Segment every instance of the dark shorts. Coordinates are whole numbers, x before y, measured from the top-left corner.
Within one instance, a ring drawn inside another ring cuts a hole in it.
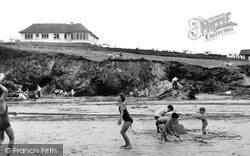
[[[8,107],[6,107],[6,110],[4,114],[0,114],[0,130],[2,131],[4,131],[11,126],[10,125],[8,114]]]
[[[156,120],[161,117],[155,116],[155,120]]]
[[[133,123],[133,119],[130,117],[131,118],[127,118],[123,121],[126,122],[128,122],[126,121]]]

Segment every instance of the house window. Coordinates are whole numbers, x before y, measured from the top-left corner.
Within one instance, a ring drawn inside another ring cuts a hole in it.
[[[59,39],[59,34],[54,34],[54,39]]]
[[[85,40],[85,33],[82,33],[83,36],[82,39]]]
[[[64,38],[67,39],[67,34],[64,34]]]
[[[25,39],[33,39],[33,34],[25,34]]]
[[[49,35],[47,34],[42,34],[42,38],[45,39],[46,38],[47,39]]]
[[[85,40],[88,40],[88,33],[85,33]]]
[[[36,37],[39,37],[39,34],[36,34]]]

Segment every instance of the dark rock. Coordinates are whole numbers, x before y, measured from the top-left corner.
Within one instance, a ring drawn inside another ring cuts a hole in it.
[[[249,75],[249,70],[248,66],[241,66],[240,69],[216,68],[209,69],[204,67],[177,62],[173,62],[149,61],[144,59],[132,60],[118,59],[110,60],[106,60],[99,62],[88,60],[80,56],[69,55],[57,53],[41,53],[37,52],[16,50],[8,48],[0,47],[0,72],[7,72],[6,81],[6,85],[11,92],[15,92],[17,85],[23,85],[24,88],[28,88],[31,92],[35,90],[38,83],[43,89],[43,94],[54,94],[55,89],[60,89],[68,92],[73,88],[76,92],[75,96],[110,95],[116,95],[120,92],[128,94],[136,88],[139,91],[147,89],[149,90],[149,96],[157,96],[170,89],[171,89],[170,81],[175,77],[179,77],[179,83],[183,86],[195,84],[200,92],[209,93],[220,92],[234,89],[238,87],[244,87],[247,83],[243,82]],[[195,97],[194,92],[184,88],[179,92],[178,96],[184,95],[192,99]]]

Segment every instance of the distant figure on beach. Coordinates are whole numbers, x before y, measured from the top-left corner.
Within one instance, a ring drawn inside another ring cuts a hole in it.
[[[75,92],[74,89],[71,89],[70,94],[70,96],[74,96]]]
[[[177,90],[178,88],[178,78],[176,77],[175,76],[172,80],[172,89]]]
[[[174,108],[173,109],[173,105],[168,105],[166,110],[166,108],[162,108],[157,111],[156,110],[155,117],[156,123],[155,123],[157,128],[157,132],[160,133],[158,125],[159,125],[159,123],[158,119],[161,117],[166,116],[167,113],[169,112],[173,112]]]
[[[167,117],[162,117],[158,119],[158,120],[160,124],[158,126],[160,130],[161,134],[161,142],[162,144],[165,140],[165,142],[169,142],[169,140],[167,138],[167,134],[173,135],[179,138],[181,137],[176,133],[175,126],[173,125],[179,125],[178,121],[179,115],[176,113],[172,113],[171,118]]]
[[[200,108],[198,113],[200,113],[195,117],[201,120],[202,122],[202,134],[205,135],[206,135],[206,129],[205,129],[208,124],[207,119],[205,113],[205,109],[206,108],[202,107]]]
[[[27,97],[23,94],[25,94],[22,90],[23,86],[21,85],[18,89],[18,91],[16,93],[18,96],[16,100],[21,100],[19,101],[27,100]],[[15,98],[14,97],[14,99],[15,99]]]
[[[111,53],[111,51],[108,55],[108,59],[113,59],[114,57],[113,53],[112,55]]]
[[[13,130],[9,121],[8,112],[8,107],[5,101],[8,94],[8,90],[1,84],[0,85],[0,145],[1,147],[3,140],[4,142],[4,132],[8,135],[9,139],[9,143],[8,148],[12,150],[13,149],[14,141],[14,134]],[[5,75],[3,73],[0,73],[0,84],[5,77]],[[11,154],[12,153],[7,153],[7,156],[10,156]]]
[[[192,84],[194,85],[191,85],[190,84],[188,93],[187,97],[191,100],[192,100],[196,99],[195,95],[198,91],[197,92],[198,88],[197,89],[196,84]]]
[[[66,91],[64,91],[63,94],[64,97],[67,97],[68,96],[68,92]]]
[[[122,121],[123,118],[124,122],[122,128],[120,132],[123,137],[125,141],[125,145],[123,146],[121,146],[121,148],[130,149],[132,149],[132,147],[129,139],[127,135],[126,134],[127,130],[132,126],[133,120],[130,116],[126,106],[125,105],[125,95],[123,93],[119,93],[117,97],[117,101],[119,105],[119,108],[120,116],[118,120],[118,125],[121,125]]]
[[[38,98],[41,98],[41,89],[42,89],[37,83],[37,91],[36,89],[37,93]]]

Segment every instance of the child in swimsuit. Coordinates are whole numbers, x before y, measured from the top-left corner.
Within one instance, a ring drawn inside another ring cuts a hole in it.
[[[5,102],[5,100],[7,96],[8,92],[7,88],[5,88],[1,83],[0,86],[0,146],[4,140],[4,132],[8,135],[9,139],[9,143],[8,148],[12,150],[13,149],[14,141],[14,133],[9,121],[8,112],[8,107]],[[4,77],[5,77],[1,72],[0,75],[0,84]],[[7,153],[7,156],[10,156],[11,154],[12,153]]]
[[[207,119],[205,113],[205,108],[203,107],[202,106],[199,110],[199,114],[196,118],[200,119],[202,122],[202,134],[205,135],[206,135],[206,129],[205,129],[208,124]]]
[[[127,109],[124,103],[125,101],[125,95],[123,93],[119,93],[117,99],[117,103],[118,101],[119,107],[120,117],[118,121],[118,125],[121,125],[122,121],[123,118],[124,122],[122,128],[120,132],[123,137],[125,141],[125,145],[120,147],[127,149],[132,149],[132,147],[129,139],[127,135],[126,134],[126,133],[128,129],[132,124],[133,123],[133,119],[131,118]]]

